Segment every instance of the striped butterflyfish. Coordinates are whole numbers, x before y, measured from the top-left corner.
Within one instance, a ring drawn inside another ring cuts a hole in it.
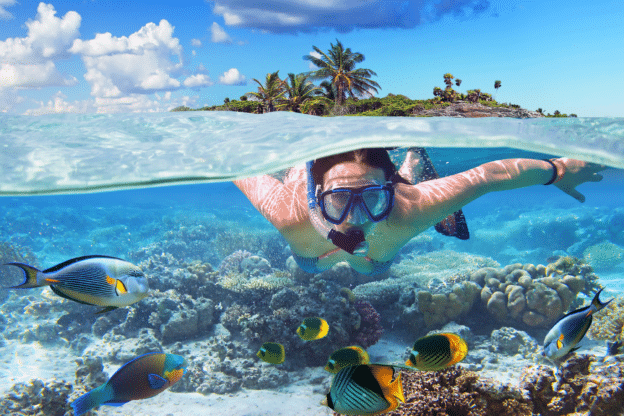
[[[402,387],[400,373],[395,377],[395,370],[391,365],[366,364],[362,365],[350,366],[344,368],[334,375],[330,390],[323,403],[338,413],[346,415],[375,415],[394,410],[399,406],[399,401],[405,402]]]
[[[417,340],[414,344],[410,353],[409,359],[404,363],[408,366],[424,371],[434,371],[443,369],[453,365],[463,360],[466,355],[468,350],[466,342],[460,336],[450,333],[440,333],[423,337]]]
[[[328,361],[324,369],[331,373],[336,373],[345,367],[363,364],[368,364],[370,361],[369,356],[365,350],[358,346],[348,346],[335,351],[329,356]]]
[[[26,279],[19,285],[8,288],[13,289],[22,289],[49,286],[54,293],[64,298],[80,303],[105,307],[97,313],[107,312],[116,308],[131,305],[147,296],[149,288],[147,278],[139,267],[122,259],[106,256],[94,255],[74,258],[42,271],[30,265],[14,262],[4,264],[18,267],[23,270]]]

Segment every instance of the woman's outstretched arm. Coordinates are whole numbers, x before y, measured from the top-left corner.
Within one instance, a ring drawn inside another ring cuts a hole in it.
[[[535,185],[543,185],[553,179],[553,165],[547,161],[531,159],[505,159],[484,164],[464,172],[435,180],[424,182],[412,187],[401,187],[396,199],[401,209],[397,213],[400,217],[400,222],[414,232],[419,232],[444,218],[450,213],[454,212],[470,202],[487,193],[520,188]],[[597,182],[603,178],[597,173],[605,168],[602,166],[568,158],[562,158],[552,160],[557,169],[557,175],[554,185],[581,202],[584,202],[584,196],[574,188],[585,182]]]

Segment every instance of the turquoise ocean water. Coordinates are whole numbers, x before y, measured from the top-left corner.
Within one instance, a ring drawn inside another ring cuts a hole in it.
[[[149,302],[150,313],[140,320],[130,321],[127,310],[104,318],[92,314],[95,308],[62,300],[45,289],[18,292],[0,289],[4,318],[0,319],[0,349],[15,351],[21,346],[59,351],[72,359],[99,355],[105,367],[119,365],[135,351],[113,354],[116,335],[126,340],[141,339],[147,327],[153,340],[150,348],[202,357],[184,345],[216,342],[220,325],[227,329],[237,351],[223,360],[247,360],[260,367],[254,354],[260,340],[236,325],[227,326],[226,311],[235,305],[253,315],[273,313],[268,309],[253,309],[261,297],[270,298],[276,292],[227,292],[201,293],[212,305],[210,321],[204,326],[195,323],[196,330],[169,336],[164,334],[174,322],[156,316],[161,302],[167,319],[178,311],[197,309],[198,288],[190,263],[200,262],[219,272],[224,260],[240,249],[268,260],[272,271],[253,271],[260,277],[289,272],[287,244],[231,182],[232,178],[273,173],[317,157],[361,147],[425,146],[442,177],[500,158],[567,156],[607,165],[602,182],[584,184],[578,189],[588,197],[583,205],[553,187],[539,186],[487,195],[463,208],[472,237],[467,241],[445,238],[430,230],[403,253],[402,259],[448,252],[489,258],[503,266],[515,263],[547,264],[554,255],[583,257],[592,246],[608,247],[610,258],[593,267],[610,296],[624,292],[624,186],[624,119],[514,119],[322,118],[283,113],[264,115],[195,112],[145,115],[56,115],[37,117],[0,115],[0,261],[14,261],[19,254],[43,269],[74,257],[100,253],[142,264],[159,293],[171,292]],[[240,381],[251,376],[223,370],[216,352],[202,380],[185,384],[181,391],[231,395],[242,389],[279,389],[295,381],[296,377],[282,378],[279,372],[291,373],[301,368],[318,368],[319,362],[298,363],[270,370],[267,383]],[[0,287],[20,283],[20,276],[4,270]],[[197,386],[227,382],[235,384],[229,391]],[[75,314],[86,316],[86,324],[78,325],[71,318]],[[223,289],[221,276],[204,278]],[[401,323],[395,316],[382,318],[382,322]],[[0,394],[8,392],[14,383],[6,382]],[[29,382],[28,370],[16,382]],[[127,309],[140,311],[143,301]],[[317,404],[322,395],[317,394],[309,399]],[[33,369],[31,378],[45,378]],[[350,282],[352,290],[358,286],[358,279]],[[66,371],[59,376],[71,383]]]

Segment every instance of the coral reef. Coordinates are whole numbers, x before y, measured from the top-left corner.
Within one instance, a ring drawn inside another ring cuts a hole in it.
[[[527,368],[521,377],[521,387],[527,391],[537,413],[555,416],[571,414],[589,414],[593,416],[610,416],[622,414],[622,404],[624,400],[624,363],[619,361],[611,362],[597,362],[593,356],[581,355],[574,355],[563,363],[556,375],[552,368],[545,366],[536,366]]]
[[[426,291],[418,291],[416,294],[416,301],[419,310],[424,316],[424,322],[428,328],[439,326],[456,319],[467,314],[471,309],[480,292],[480,287],[473,282],[465,281],[453,285],[449,293],[433,293]]]
[[[237,250],[225,257],[221,262],[218,268],[220,276],[227,275],[233,273],[238,273],[242,272],[242,262],[247,258],[252,256],[253,254],[245,250]]]
[[[489,314],[497,322],[510,324],[514,323],[531,327],[547,328],[567,310],[579,306],[583,301],[576,296],[581,292],[591,297],[594,290],[599,289],[598,278],[593,272],[592,268],[578,259],[571,257],[560,257],[548,265],[516,264],[509,265],[501,269],[491,268],[484,268],[474,272],[469,279],[481,286],[481,302]]]
[[[624,262],[624,248],[605,240],[603,242],[590,246],[584,250],[583,255],[584,260],[595,269],[611,269]]]
[[[233,341],[229,335],[214,336],[206,341],[189,345],[195,352],[191,354],[191,348],[178,344],[174,345],[173,352],[186,356],[189,361],[189,366],[185,375],[171,390],[181,392],[191,392],[224,394],[236,392],[242,388],[255,389],[268,389],[281,387],[289,383],[290,379],[289,372],[255,359],[255,351],[251,350],[245,342]]]
[[[500,354],[513,355],[519,354],[525,358],[536,358],[538,349],[539,348],[536,341],[525,332],[508,327],[504,327],[492,331],[491,338],[490,351],[495,352]]]
[[[532,406],[529,401],[523,398],[520,391],[501,386],[491,384],[484,380],[480,380],[476,373],[464,370],[458,367],[453,367],[445,370],[432,372],[409,371],[402,371],[403,387],[406,402],[394,411],[386,414],[390,416],[417,415],[422,416],[449,416],[462,415],[466,416],[497,415],[504,416],[531,415]]]
[[[620,295],[614,299],[598,313],[594,315],[592,324],[589,329],[587,335],[591,338],[596,340],[624,342],[624,296]]]
[[[45,381],[38,379],[34,379],[24,383],[18,383],[12,386],[7,395],[0,400],[0,413],[4,415],[53,416],[72,416],[73,412],[67,403],[69,396],[72,391],[72,387],[71,383],[54,379]]]
[[[369,302],[361,300],[355,300],[354,305],[355,309],[361,317],[359,328],[355,328],[357,332],[352,336],[353,343],[362,347],[362,348],[366,348],[377,343],[383,334],[384,330],[380,323],[381,318],[380,315]]]

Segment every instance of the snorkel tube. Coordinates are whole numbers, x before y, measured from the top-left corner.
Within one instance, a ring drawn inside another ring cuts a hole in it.
[[[335,245],[341,249],[351,254],[359,256],[366,256],[368,249],[368,244],[365,240],[363,231],[358,229],[349,230],[346,234],[338,231],[329,226],[320,215],[316,197],[317,189],[312,173],[313,160],[306,163],[307,177],[307,197],[310,220],[316,230],[324,237],[329,240]]]

